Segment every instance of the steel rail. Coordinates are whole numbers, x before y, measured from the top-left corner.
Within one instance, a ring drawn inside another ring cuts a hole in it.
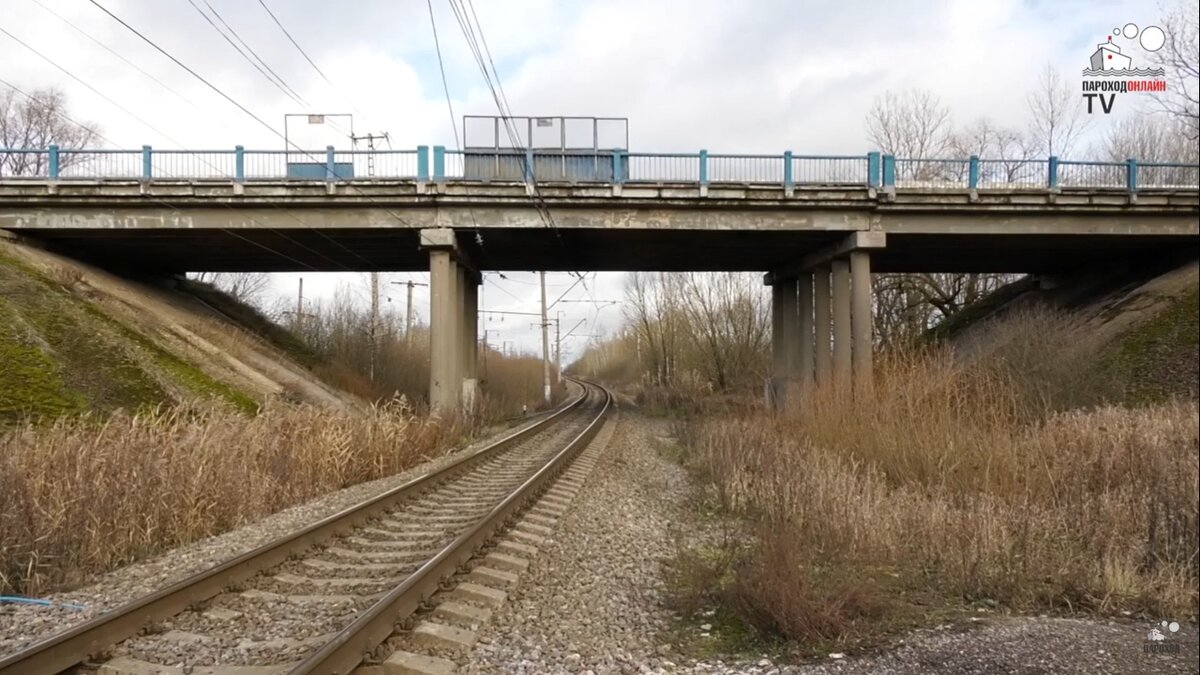
[[[362,663],[366,656],[394,632],[396,622],[411,615],[438,590],[442,581],[455,573],[529,501],[541,493],[593,439],[605,422],[613,402],[611,393],[598,385],[576,380],[582,386],[592,388],[603,396],[601,410],[588,426],[551,459],[470,528],[458,536],[401,583],[356,617],[354,621],[291,670],[289,675],[322,674],[347,674]]]
[[[551,427],[588,398],[587,384],[582,393],[545,418],[510,434],[442,468],[422,475],[370,499],[326,517],[319,521],[164,588],[103,613],[96,617],[48,637],[0,659],[0,675],[56,673],[84,662],[88,657],[135,635],[146,625],[171,617],[265,570],[285,562],[289,557],[318,543],[350,530],[401,502],[440,484],[517,444]]]

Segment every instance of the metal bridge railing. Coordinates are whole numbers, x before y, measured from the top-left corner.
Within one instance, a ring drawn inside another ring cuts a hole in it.
[[[936,158],[900,158],[875,152],[858,155],[735,154],[685,153],[632,153],[625,150],[502,148],[448,150],[442,146],[420,146],[412,150],[247,150],[239,146],[232,150],[185,150],[69,149],[55,147],[0,149],[0,179],[67,180],[218,180],[247,181],[316,180],[517,181],[619,184],[734,184],[793,187],[809,185],[859,186],[896,190],[930,190],[1105,189],[1136,191],[1140,189],[1195,189],[1200,187],[1200,165],[1183,163],[1103,162],[1044,159]]]

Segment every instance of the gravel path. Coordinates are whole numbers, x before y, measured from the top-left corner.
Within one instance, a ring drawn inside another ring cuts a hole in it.
[[[679,508],[689,489],[683,469],[659,458],[654,449],[653,436],[665,432],[665,425],[623,412],[607,449],[566,515],[559,520],[551,543],[542,548],[515,591],[482,632],[469,664],[461,673],[629,672],[671,666],[669,647],[658,642],[659,633],[668,627],[671,617],[658,603],[662,587],[659,575],[660,561],[673,553],[672,533],[682,513]]]
[[[197,572],[239,555],[276,538],[285,532],[297,529],[393,488],[421,475],[442,467],[480,448],[492,440],[540,419],[540,415],[511,428],[500,431],[465,448],[431,459],[400,474],[352,486],[277,513],[249,525],[170,551],[151,559],[116,570],[100,577],[87,586],[70,591],[46,596],[51,602],[83,605],[85,610],[74,610],[59,606],[50,607],[0,603],[0,656],[19,650],[37,640],[93,617],[130,600],[157,590]]]
[[[668,639],[675,618],[661,606],[661,562],[676,552],[676,539],[705,536],[688,524],[695,520],[685,503],[690,490],[687,476],[679,466],[659,456],[655,444],[669,433],[668,422],[641,417],[626,410],[605,454],[567,514],[560,519],[551,543],[542,548],[517,588],[480,634],[465,673],[654,673],[839,674],[892,673],[1150,673],[1197,672],[1197,626],[1187,623],[1167,641],[1181,645],[1180,655],[1148,655],[1142,652],[1151,624],[1144,622],[1022,617],[988,619],[967,630],[945,627],[914,631],[899,646],[871,656],[830,658],[822,663],[780,666],[765,658],[743,661],[698,661],[681,656]]]

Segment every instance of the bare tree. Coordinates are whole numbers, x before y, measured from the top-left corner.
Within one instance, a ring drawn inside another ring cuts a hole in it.
[[[1166,41],[1162,49],[1152,53],[1153,62],[1164,69],[1168,84],[1168,94],[1156,99],[1162,109],[1181,123],[1187,138],[1194,143],[1200,138],[1200,16],[1191,2],[1180,2],[1174,11],[1164,18]]]
[[[663,273],[648,273],[634,272],[627,277],[625,290],[626,300],[624,309],[627,319],[633,324],[639,361],[647,364],[652,380],[659,385],[671,382],[676,355],[678,312],[676,305],[676,277]]]
[[[270,276],[266,273],[223,273],[203,272],[192,275],[194,279],[211,285],[221,290],[241,302],[252,304],[257,304],[263,300],[264,295],[270,286]]]
[[[1089,120],[1083,111],[1077,89],[1071,88],[1060,74],[1052,66],[1046,65],[1039,78],[1037,88],[1026,96],[1030,116],[1030,135],[1038,152],[1047,156],[1067,156],[1074,144],[1087,127]]]
[[[1189,186],[1195,184],[1195,170],[1186,165],[1195,165],[1200,158],[1200,151],[1195,140],[1189,137],[1191,132],[1187,122],[1176,117],[1159,114],[1127,117],[1115,125],[1106,136],[1098,155],[1112,162],[1121,162],[1128,158],[1137,158],[1143,165],[1139,172],[1139,184],[1149,187]]]
[[[888,92],[875,100],[867,115],[867,127],[870,140],[883,151],[905,160],[958,157],[962,162],[896,162],[897,180],[921,182],[947,180],[963,183],[968,167],[966,158],[972,155],[1004,161],[986,164],[988,173],[980,178],[1013,183],[1037,152],[1027,136],[982,118],[958,133],[953,132],[949,109],[933,94],[924,90],[908,90],[901,93]],[[1003,283],[1007,277],[977,274],[882,274],[875,277],[875,320],[880,341],[886,344],[898,344],[918,339],[927,329],[980,297],[982,293]]]
[[[999,184],[1019,184],[1028,172],[1033,169],[1037,148],[1030,135],[1015,129],[998,125],[987,118],[980,118],[952,135],[950,142],[951,152],[958,157],[978,156],[987,162],[981,162],[979,179],[981,186],[995,186]],[[1037,164],[1038,178],[1041,178],[1042,166]]]
[[[28,95],[9,88],[0,88],[0,148],[8,149],[44,150],[52,143],[64,149],[72,149],[97,146],[98,128],[93,122],[75,124],[69,120],[66,113],[66,95],[60,90],[52,88],[35,90]],[[45,175],[49,156],[44,152],[30,153],[0,152],[0,175]],[[86,156],[75,153],[64,153],[60,158],[60,169],[86,161]]]
[[[950,111],[934,93],[923,89],[910,89],[899,93],[890,91],[876,97],[867,115],[867,132],[869,140],[884,153],[908,159],[922,159],[945,156],[948,150],[951,132],[951,120]]]
[[[1199,153],[1197,144],[1189,136],[1187,126],[1176,119],[1159,115],[1139,115],[1125,118],[1113,126],[1105,138],[1100,154],[1109,161],[1120,162],[1132,157],[1144,162],[1195,162]]]
[[[755,275],[732,273],[689,273],[682,276],[680,303],[688,325],[685,334],[691,353],[690,365],[703,373],[716,388],[725,390],[747,379],[747,375],[754,374],[750,381],[759,381],[766,374],[763,359],[769,339],[768,324],[768,310],[761,284]]]

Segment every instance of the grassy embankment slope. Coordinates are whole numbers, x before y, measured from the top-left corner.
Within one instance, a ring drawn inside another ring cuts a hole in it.
[[[176,291],[124,279],[59,256],[0,240],[0,424],[10,424],[25,417],[46,418],[88,412],[102,415],[116,410],[141,411],[160,405],[214,399],[250,413],[272,398],[345,407],[359,404],[353,398],[321,383],[299,360],[306,356],[304,347],[251,308],[196,284]]]

